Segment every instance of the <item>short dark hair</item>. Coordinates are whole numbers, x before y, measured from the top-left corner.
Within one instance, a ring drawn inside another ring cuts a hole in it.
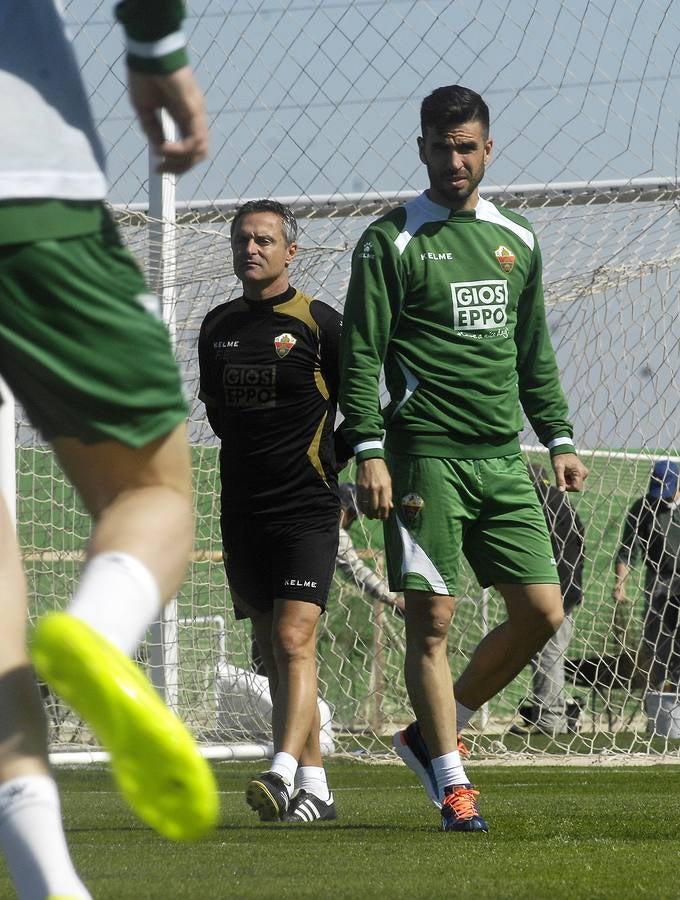
[[[297,241],[298,228],[297,221],[291,209],[287,206],[277,201],[269,199],[249,200],[238,207],[230,225],[230,236],[232,237],[238,221],[245,215],[256,212],[270,212],[280,217],[282,221],[282,229],[287,246]]]
[[[480,121],[486,139],[489,133],[489,110],[487,105],[480,95],[471,89],[458,85],[448,85],[436,89],[421,102],[421,133],[424,137],[426,127],[431,127],[440,132],[453,125],[461,124],[470,121]]]

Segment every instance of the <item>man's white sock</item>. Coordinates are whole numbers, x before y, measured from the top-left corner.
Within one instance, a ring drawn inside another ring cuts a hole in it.
[[[269,771],[279,775],[284,781],[289,798],[292,795],[298,763],[296,759],[291,755],[285,752],[280,751],[275,754]]]
[[[328,787],[326,773],[324,767],[306,766],[300,766],[297,770],[295,778],[295,787],[300,790],[304,790],[322,800],[327,801],[330,799],[330,792]]]
[[[464,768],[461,762],[460,754],[457,750],[432,759],[433,772],[435,777],[440,801],[443,799],[446,788],[454,785],[469,784],[469,780],[466,775]]]
[[[80,880],[73,866],[67,846],[62,823],[58,793],[54,782],[48,775],[28,775],[15,778],[0,785],[0,842],[11,877],[20,900],[32,900],[53,895],[73,897],[79,900],[92,900],[91,896]]]
[[[159,617],[160,597],[158,585],[153,575],[141,561],[127,553],[107,552],[95,556],[84,566],[79,585],[67,612],[83,621],[129,656],[133,656],[138,645],[143,638],[150,624]]]

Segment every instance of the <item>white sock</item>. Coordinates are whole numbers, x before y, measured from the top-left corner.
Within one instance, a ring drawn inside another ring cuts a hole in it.
[[[457,732],[459,733],[465,729],[471,719],[477,711],[468,708],[457,700],[455,701],[456,711]]]
[[[11,779],[0,786],[0,842],[11,877],[20,900],[33,900],[51,895],[61,895],[86,900],[92,900],[91,896],[80,880],[72,864],[63,830],[58,793],[54,782],[48,775],[27,775]]]
[[[79,585],[67,612],[83,621],[129,656],[133,656],[138,645],[143,638],[149,626],[158,616],[161,604],[158,585],[153,575],[143,563],[129,554],[116,552],[107,552],[95,556],[84,566]]]
[[[279,775],[284,781],[289,797],[292,795],[298,763],[296,759],[291,755],[285,752],[280,752],[275,753],[272,764],[269,770]]]
[[[327,801],[330,799],[330,791],[328,787],[326,773],[324,767],[306,766],[299,766],[296,772],[295,781],[296,788],[300,790],[304,790],[322,800]]]
[[[469,780],[466,775],[464,768],[461,762],[460,754],[457,750],[432,759],[432,764],[440,800],[442,799],[446,788],[455,785],[468,784]]]

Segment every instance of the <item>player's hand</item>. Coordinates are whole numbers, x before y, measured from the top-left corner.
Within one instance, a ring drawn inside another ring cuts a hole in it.
[[[362,461],[357,466],[356,486],[357,490],[357,504],[360,512],[368,517],[383,520],[387,519],[393,506],[391,478],[384,459],[376,458]]]
[[[156,171],[181,175],[193,166],[208,156],[208,132],[204,98],[191,69],[186,66],[167,74],[152,74],[128,70],[128,84],[130,100],[142,126],[160,160]],[[176,123],[181,137],[176,141],[166,141],[163,133],[160,112],[164,107]]]
[[[568,453],[555,455],[551,460],[555,476],[555,481],[556,487],[559,491],[575,492],[582,491],[584,483],[590,471],[585,467],[576,454]]]

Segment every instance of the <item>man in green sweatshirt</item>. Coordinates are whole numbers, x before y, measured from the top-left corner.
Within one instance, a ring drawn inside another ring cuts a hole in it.
[[[510,682],[559,627],[563,616],[558,577],[543,514],[521,456],[518,437],[524,411],[540,440],[549,448],[558,490],[580,490],[588,472],[577,456],[545,319],[539,247],[530,225],[522,216],[480,198],[478,187],[492,152],[487,105],[477,93],[457,85],[438,88],[422,102],[419,155],[428,172],[429,188],[416,199],[398,207],[369,226],[354,253],[343,328],[340,407],[345,419],[343,430],[356,455],[358,503],[362,513],[384,520],[390,588],[405,594],[407,645],[404,674],[417,721],[394,737],[395,750],[418,775],[441,812],[443,831],[488,831],[456,749],[457,735],[478,708]],[[509,618],[483,639],[455,686],[456,704],[447,654],[447,635],[456,602],[461,555],[465,554],[482,586],[495,585],[504,598]],[[381,412],[378,392],[382,368],[391,403]]]

